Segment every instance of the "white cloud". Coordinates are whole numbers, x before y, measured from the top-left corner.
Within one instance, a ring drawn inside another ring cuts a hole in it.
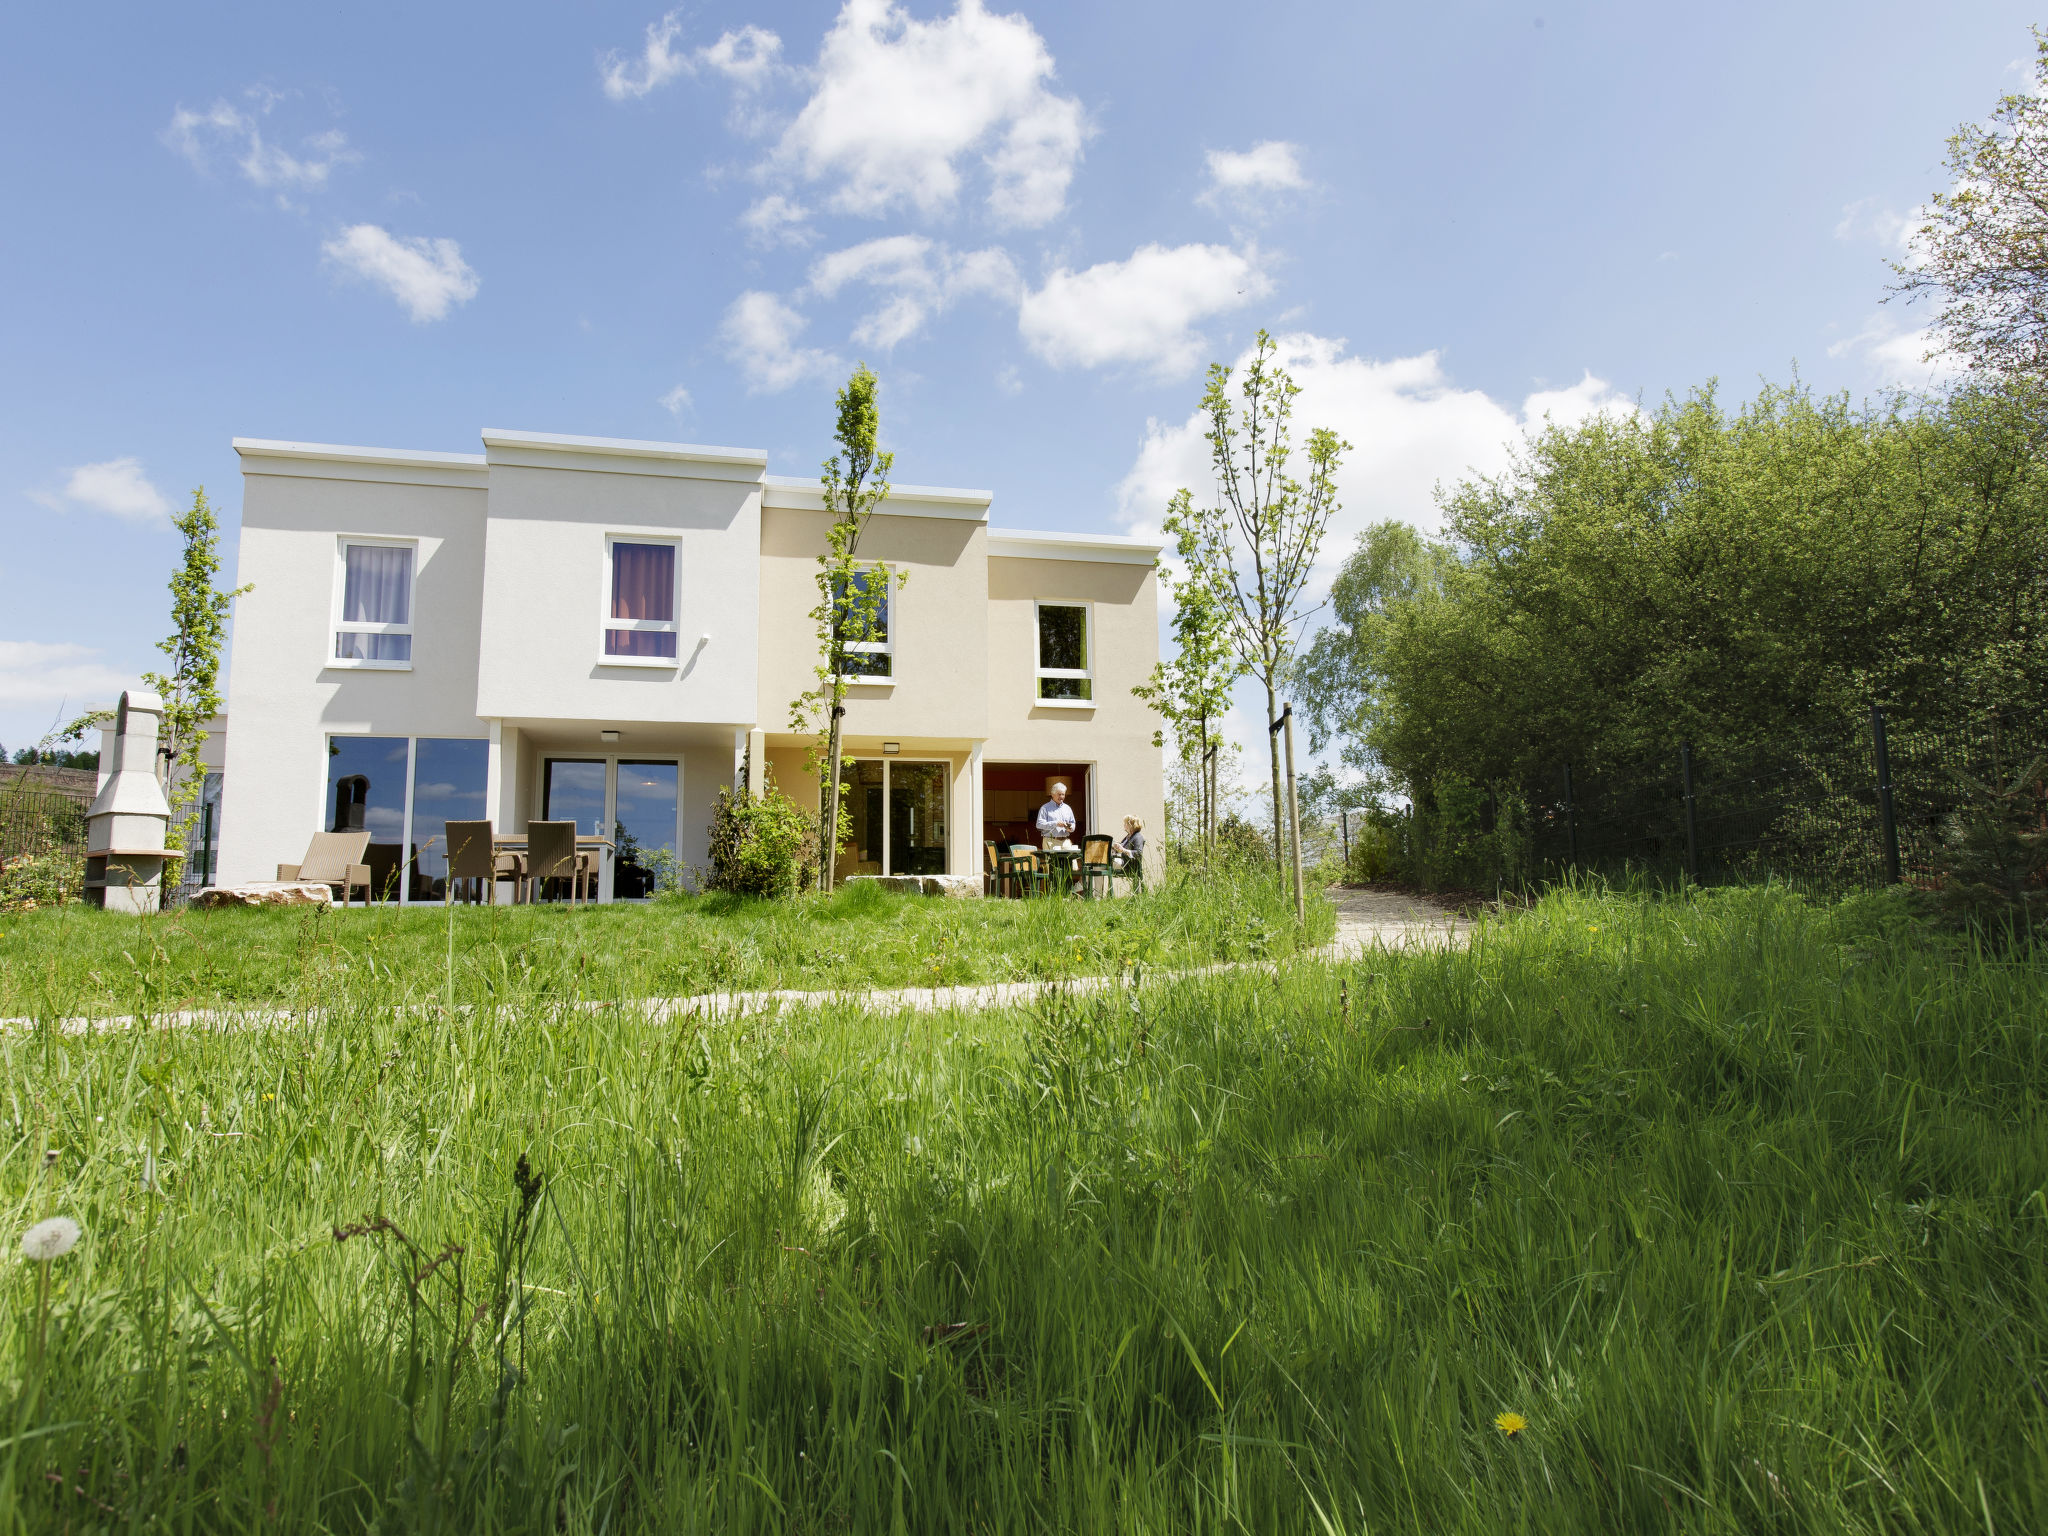
[[[647,26],[640,55],[628,59],[613,50],[599,59],[602,91],[614,101],[638,99],[680,77],[707,68],[730,79],[742,90],[758,89],[780,70],[781,39],[772,31],[750,24],[724,33],[713,43],[690,51],[677,46],[683,28],[680,9]]]
[[[749,243],[765,249],[780,245],[806,246],[818,237],[808,224],[809,212],[799,203],[781,194],[772,194],[758,200],[743,213],[739,222],[747,234]]]
[[[1932,324],[1915,328],[1901,321],[1893,311],[1874,312],[1860,332],[1828,345],[1827,354],[1832,358],[1848,357],[1861,360],[1872,383],[1891,388],[1922,390],[1937,388],[1967,371],[1967,360],[1939,344]]]
[[[361,158],[338,128],[316,133],[302,140],[302,152],[295,154],[265,136],[259,122],[285,97],[258,86],[247,93],[255,103],[255,112],[244,112],[222,98],[202,112],[178,107],[163,135],[164,142],[202,171],[210,171],[215,153],[230,155],[245,179],[258,188],[277,193],[280,203],[289,206],[288,193],[322,191],[336,166],[357,163]]]
[[[1227,201],[1241,206],[1253,205],[1274,194],[1307,189],[1309,183],[1300,166],[1299,147],[1288,141],[1271,140],[1260,142],[1247,151],[1212,150],[1206,156],[1209,182],[1198,200],[1209,207],[1218,207]]]
[[[1060,213],[1089,128],[1079,103],[1049,89],[1056,66],[1046,44],[1023,15],[992,15],[979,0],[959,0],[952,15],[925,23],[889,0],[847,0],[820,50],[813,93],[779,140],[770,165],[809,181],[836,183],[828,202],[838,212],[874,217],[909,207],[930,218],[950,211],[963,191],[962,161],[977,152],[989,178],[986,207],[999,224],[1039,227]]]
[[[797,347],[796,341],[808,324],[807,319],[772,293],[752,290],[742,293],[727,310],[720,332],[729,359],[739,366],[751,393],[776,393],[808,378],[828,375],[843,366],[836,356],[819,349]]]
[[[1022,285],[1008,253],[996,247],[960,254],[919,234],[879,238],[826,255],[812,265],[808,290],[819,297],[834,298],[849,284],[859,283],[881,290],[887,297],[882,307],[864,316],[851,335],[855,341],[888,349],[919,332],[929,320],[964,295],[979,294],[1014,300]]]
[[[140,680],[105,665],[99,650],[75,643],[0,640],[0,707],[65,707],[74,715],[95,704],[110,701]]]
[[[463,260],[458,243],[450,238],[398,237],[375,225],[358,223],[323,245],[323,255],[343,270],[385,289],[407,310],[414,323],[426,323],[444,318],[451,306],[467,302],[476,295],[481,282],[473,269]]]
[[[1634,406],[1589,372],[1572,387],[1532,391],[1517,408],[1451,382],[1435,352],[1382,361],[1347,355],[1343,341],[1306,333],[1278,337],[1278,359],[1302,389],[1293,406],[1297,453],[1311,428],[1328,426],[1351,444],[1337,477],[1342,506],[1323,543],[1323,559],[1333,563],[1349,552],[1355,533],[1371,522],[1395,517],[1431,531],[1441,526],[1434,488],[1453,485],[1469,475],[1502,471],[1527,432],[1549,419],[1568,426],[1595,414],[1632,414]],[[1205,415],[1196,410],[1183,423],[1150,422],[1136,460],[1119,487],[1120,519],[1132,528],[1155,528],[1176,488],[1188,487],[1200,501],[1214,494]]]
[[[1134,365],[1161,377],[1177,376],[1200,364],[1208,343],[1194,328],[1197,322],[1266,296],[1273,286],[1261,267],[1257,251],[1202,244],[1169,247],[1153,244],[1139,248],[1127,261],[1100,263],[1077,273],[1061,267],[1022,299],[1019,327],[1029,348],[1054,365],[1102,366]]]
[[[164,495],[149,481],[138,458],[130,456],[72,468],[60,492],[33,491],[28,493],[35,501],[55,511],[82,508],[138,523],[161,523],[168,520],[170,508]]]
[[[692,408],[693,402],[691,394],[685,386],[678,384],[663,395],[658,402],[673,415],[679,417]]]

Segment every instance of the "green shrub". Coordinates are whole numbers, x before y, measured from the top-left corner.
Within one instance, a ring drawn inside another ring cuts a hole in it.
[[[721,789],[711,829],[709,890],[779,899],[793,896],[809,886],[818,848],[817,818],[777,789],[770,779],[762,796],[755,799],[744,790]]]
[[[76,856],[61,852],[17,856],[8,860],[0,870],[0,908],[58,905],[81,898],[83,882],[83,861]]]

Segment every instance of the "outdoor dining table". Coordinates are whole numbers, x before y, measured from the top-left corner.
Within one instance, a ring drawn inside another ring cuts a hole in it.
[[[525,833],[502,833],[494,835],[492,841],[494,854],[513,853],[525,855],[529,840]],[[609,852],[614,849],[613,840],[597,834],[586,835],[579,833],[574,841],[578,854],[602,851]]]
[[[1076,877],[1083,850],[1077,845],[1064,848],[1040,848],[1040,854],[1047,867],[1048,878],[1057,894],[1065,894],[1070,891]]]

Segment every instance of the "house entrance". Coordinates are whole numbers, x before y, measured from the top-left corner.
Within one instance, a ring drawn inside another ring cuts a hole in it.
[[[1041,841],[1035,825],[1036,812],[1050,796],[1050,786],[1056,781],[1067,785],[1067,804],[1074,810],[1077,833],[1097,830],[1092,819],[1090,767],[1082,763],[1029,763],[984,766],[982,839],[1004,848],[1025,843],[1036,847]]]

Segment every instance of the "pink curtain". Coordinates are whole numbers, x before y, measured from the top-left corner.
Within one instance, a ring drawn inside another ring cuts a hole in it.
[[[675,548],[671,545],[645,545],[613,543],[613,588],[611,617],[618,619],[674,621]]]
[[[616,619],[674,621],[675,547],[667,544],[645,545],[616,542],[612,545],[613,581],[611,616]],[[606,630],[606,653],[610,655],[667,658],[677,657],[677,637],[675,632]]]

